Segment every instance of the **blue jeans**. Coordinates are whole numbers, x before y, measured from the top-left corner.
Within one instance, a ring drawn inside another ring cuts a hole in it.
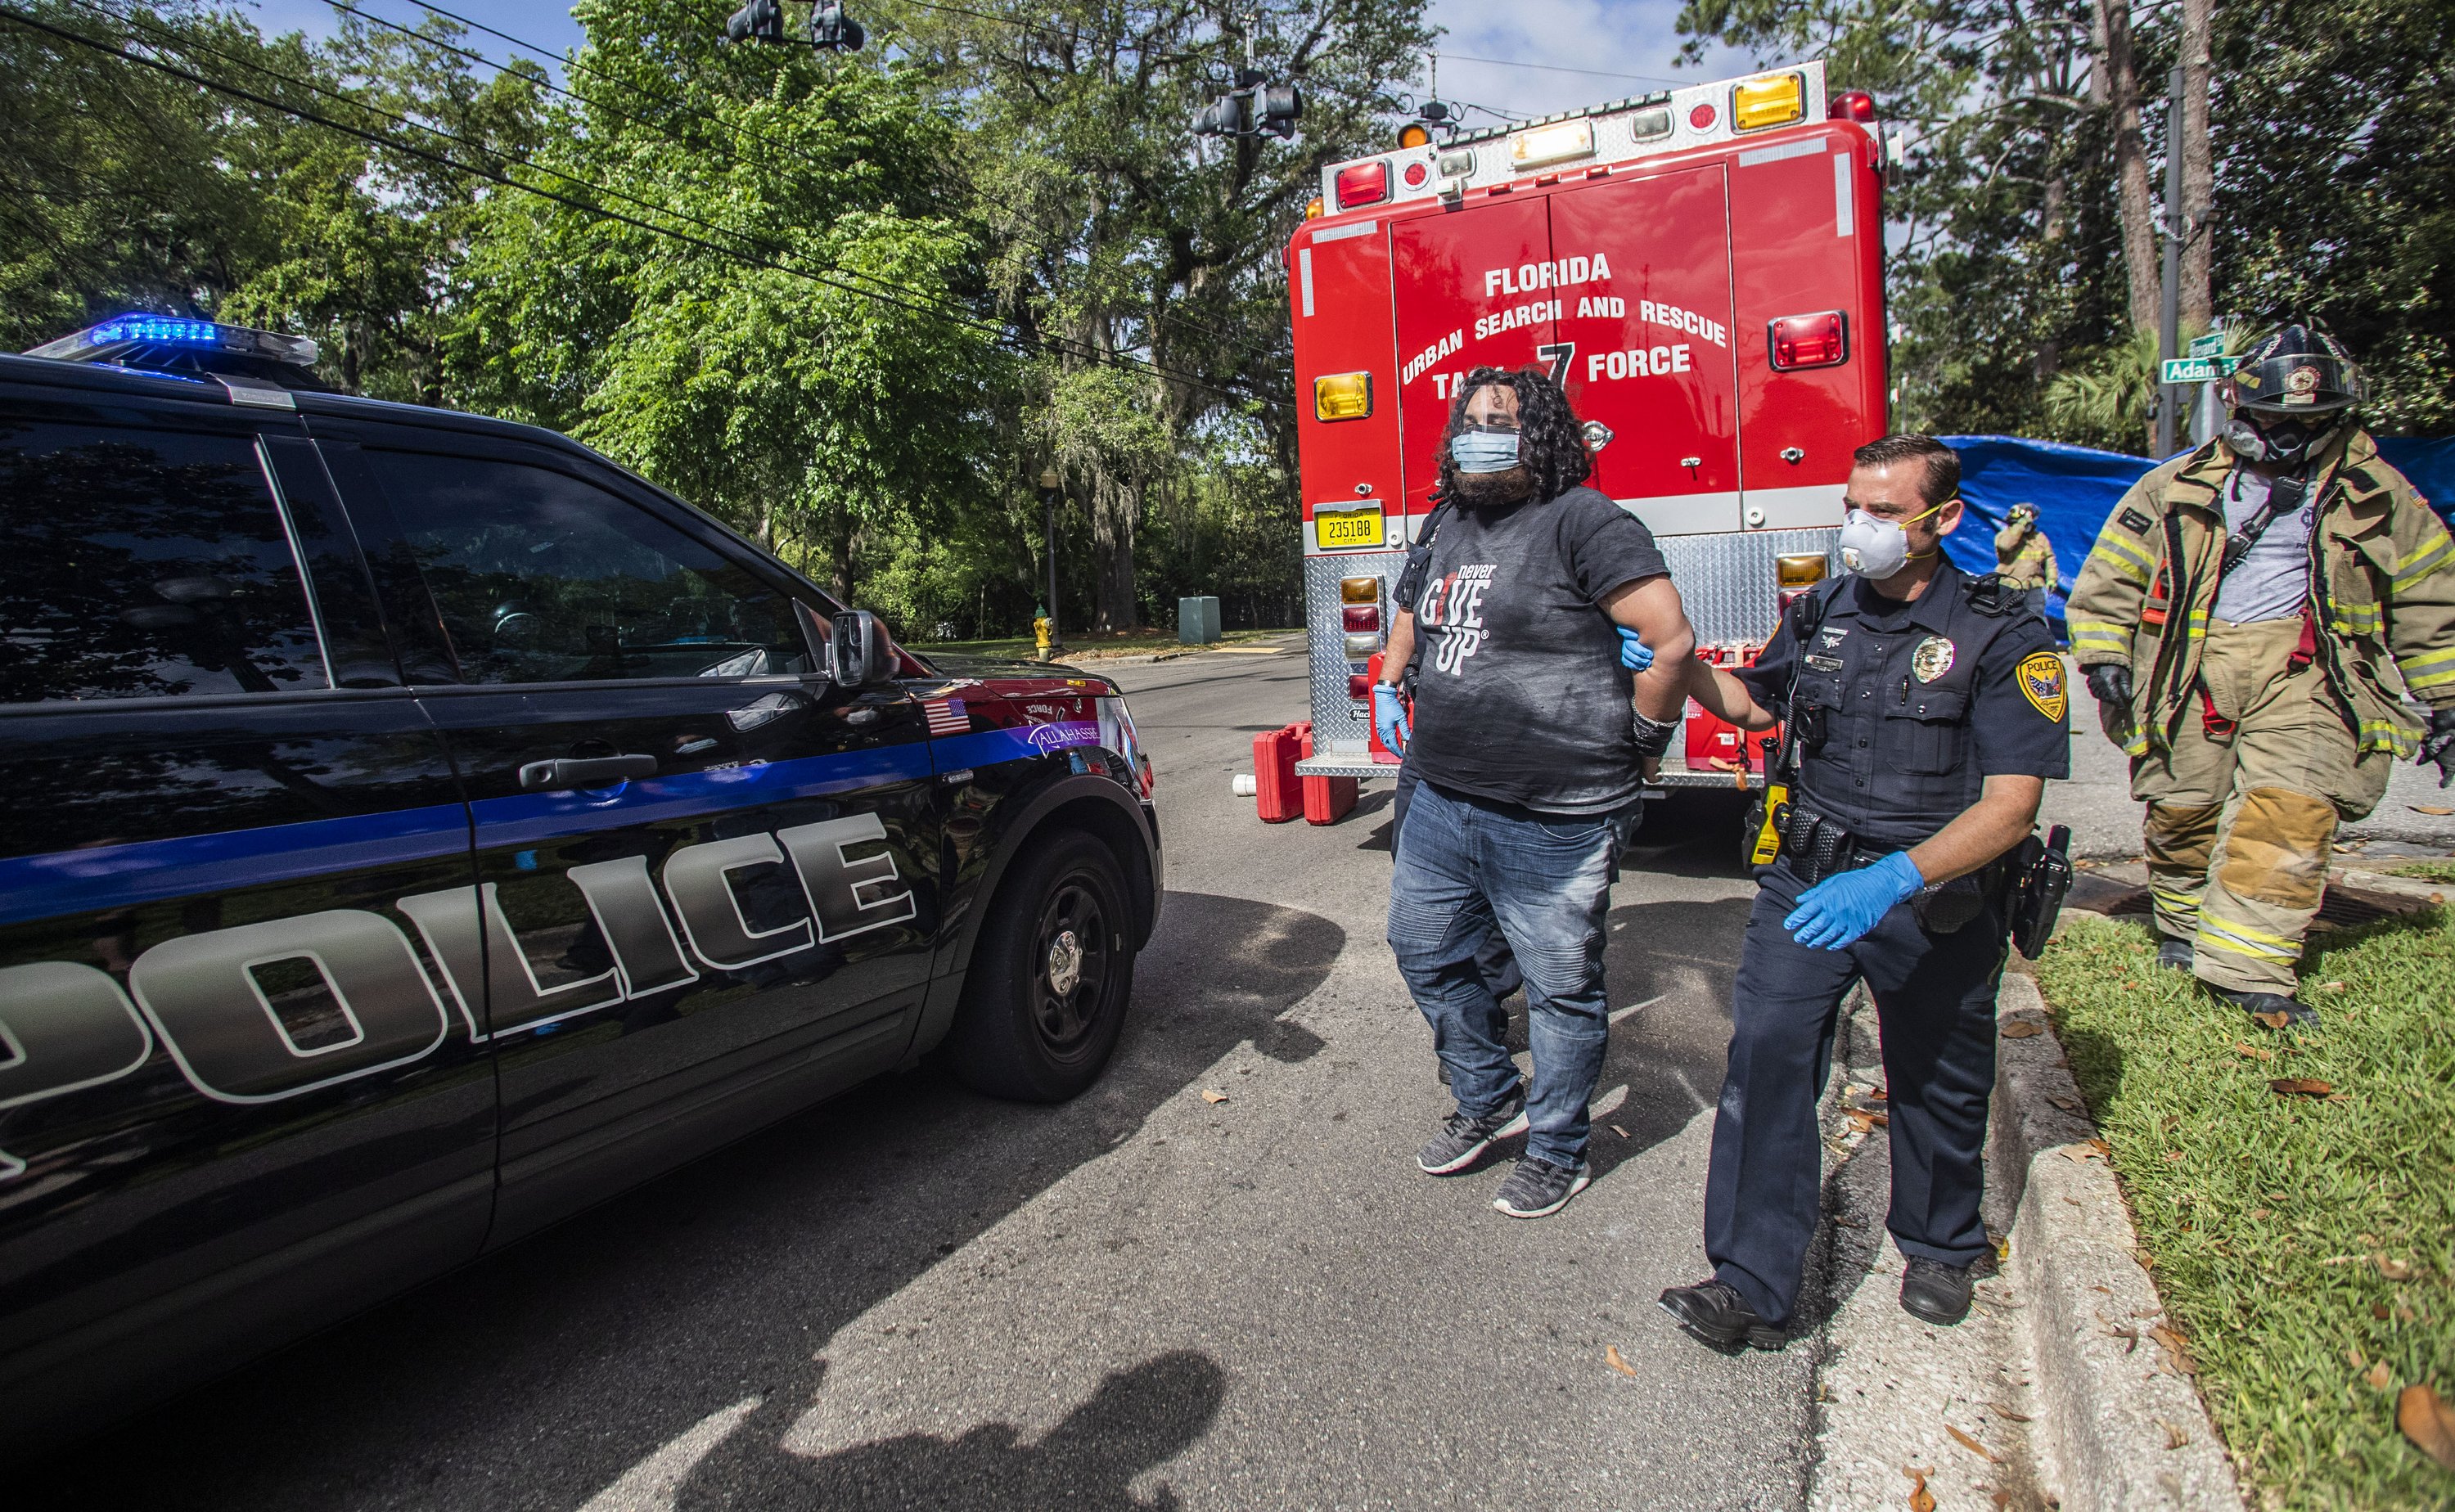
[[[1416,1004],[1430,1022],[1460,1111],[1478,1116],[1498,1110],[1516,1085],[1517,1070],[1504,1044],[1506,1018],[1476,961],[1477,948],[1495,927],[1506,939],[1524,976],[1533,1069],[1528,1102],[1530,1156],[1571,1168],[1582,1163],[1589,1129],[1589,1107],[1604,1058],[1609,1024],[1602,961],[1611,873],[1634,814],[1592,816],[1547,816],[1457,795],[1425,782],[1416,789],[1398,845],[1389,917],[1389,940]]]

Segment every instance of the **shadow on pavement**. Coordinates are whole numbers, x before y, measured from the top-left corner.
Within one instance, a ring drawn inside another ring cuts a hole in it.
[[[1596,1177],[1676,1135],[1717,1098],[1727,1058],[1730,994],[1752,898],[1742,897],[1712,901],[1665,901],[1618,907],[1609,915],[1606,975],[1612,1003],[1623,1006],[1661,999],[1613,1024],[1598,1088],[1601,1098],[1625,1083],[1625,1101],[1596,1118],[1588,1156]]]
[[[1183,1504],[1164,1482],[1147,1500],[1132,1494],[1131,1481],[1185,1452],[1207,1432],[1226,1395],[1227,1372],[1206,1354],[1178,1350],[1107,1376],[1092,1395],[1037,1441],[1025,1441],[1012,1423],[982,1423],[950,1438],[912,1432],[806,1459],[780,1447],[801,1402],[779,1401],[780,1411],[761,1414],[699,1466],[671,1503],[679,1512],[741,1503],[822,1507],[837,1512],[895,1508],[963,1508],[969,1512],[1034,1512],[1060,1506],[1093,1512],[1161,1512]]]
[[[1056,1108],[1006,1103],[973,1095],[932,1066],[869,1082],[108,1432],[16,1477],[16,1505],[213,1507],[577,1507],[708,1415],[755,1392],[782,1409],[779,1384],[817,1381],[814,1357],[834,1334],[1127,1136],[1243,1041],[1289,1063],[1323,1049],[1321,1038],[1279,1017],[1320,985],[1347,938],[1339,925],[1312,914],[1245,899],[1170,892],[1156,937],[1138,962],[1135,1008],[1107,1074],[1087,1093]],[[1050,1437],[1027,1446],[995,1424],[947,1440],[887,1440],[822,1461],[826,1505],[1134,1506],[1124,1481],[1193,1442],[1215,1414],[1225,1377],[1200,1357],[1167,1356],[1116,1378]],[[1022,1489],[952,1490],[975,1469],[997,1466]],[[950,1494],[914,1497],[912,1477],[942,1479]]]

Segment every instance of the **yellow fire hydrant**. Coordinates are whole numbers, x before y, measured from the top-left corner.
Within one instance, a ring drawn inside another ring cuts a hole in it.
[[[1049,661],[1051,653],[1051,622],[1045,612],[1037,613],[1033,621],[1036,659],[1043,662]]]

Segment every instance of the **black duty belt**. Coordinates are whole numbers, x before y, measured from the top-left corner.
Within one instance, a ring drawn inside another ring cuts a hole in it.
[[[1794,800],[1780,819],[1781,848],[1794,872],[1809,887],[1838,874],[1871,865],[1905,846],[1863,842],[1836,820]],[[1973,873],[1917,894],[1911,905],[1920,927],[1931,934],[1953,934],[1983,915],[2001,898],[2006,883],[2019,868],[2010,857],[2000,857]]]

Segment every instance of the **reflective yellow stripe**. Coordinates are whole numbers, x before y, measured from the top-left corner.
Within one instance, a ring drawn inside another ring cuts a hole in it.
[[[2155,564],[2141,549],[2120,535],[2108,533],[2101,534],[2092,554],[2094,558],[2104,561],[2110,569],[2143,587],[2153,579]]]
[[[2455,540],[2442,528],[2405,557],[2398,568],[2392,582],[2392,591],[2401,593],[2447,563],[2451,548],[2455,550]]]
[[[2075,651],[2086,645],[2127,654],[2130,637],[2126,628],[2113,623],[2070,617],[2067,622]]]
[[[2135,735],[2132,739],[2124,744],[2123,749],[2127,756],[2145,756],[2149,750],[2149,741],[2143,733]]]
[[[2390,750],[2399,757],[2408,755],[2417,747],[2417,741],[2396,721],[2367,717],[2360,722],[2360,750]]]
[[[2347,604],[2340,602],[2334,605],[2335,614],[2330,622],[2330,629],[2339,634],[2349,635],[2377,635],[2383,624],[2380,607],[2374,604]]]
[[[2200,917],[2197,941],[2198,945],[2228,951],[2256,959],[2289,963],[2297,958],[2301,951],[2299,942],[2285,940],[2281,937],[2264,935],[2229,920],[2219,921],[2203,912]]]

